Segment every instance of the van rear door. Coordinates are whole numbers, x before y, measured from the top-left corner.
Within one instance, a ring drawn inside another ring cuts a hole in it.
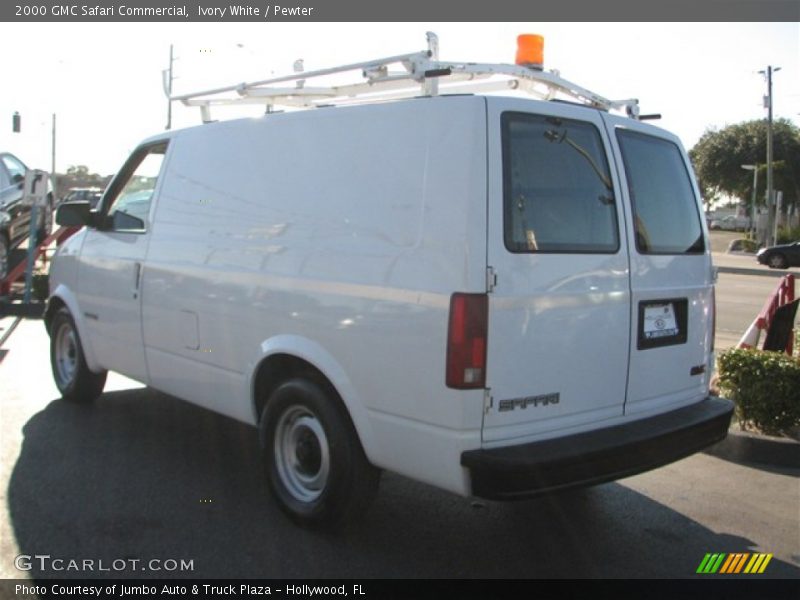
[[[625,415],[652,413],[698,401],[707,395],[713,342],[713,277],[700,196],[692,176],[691,166],[678,138],[656,127],[629,119],[604,115],[624,185],[622,191],[628,216],[628,236],[631,241],[631,357]]]
[[[601,114],[595,110],[558,103],[542,103],[504,98],[487,98],[489,141],[488,239],[487,262],[497,281],[489,299],[489,328],[487,358],[487,383],[491,400],[486,406],[483,428],[483,442],[544,438],[569,430],[576,431],[623,415],[628,367],[631,319],[628,252],[617,170],[610,167],[612,151]]]

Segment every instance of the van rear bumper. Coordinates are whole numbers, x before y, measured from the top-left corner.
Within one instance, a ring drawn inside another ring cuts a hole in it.
[[[683,458],[726,438],[734,406],[726,399],[709,397],[699,403],[660,415],[616,426],[555,439],[499,448],[465,451],[461,456],[461,464],[470,470],[473,495],[489,499],[505,500],[526,498],[575,487],[588,486],[618,479],[649,470]]]

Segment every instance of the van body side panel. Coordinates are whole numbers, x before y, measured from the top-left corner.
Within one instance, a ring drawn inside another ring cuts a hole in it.
[[[103,368],[96,355],[92,341],[87,327],[85,318],[75,293],[76,288],[75,284],[78,264],[76,260],[76,251],[80,250],[85,230],[81,230],[70,238],[67,242],[58,249],[58,260],[51,263],[50,275],[51,287],[50,297],[48,301],[48,310],[52,303],[53,299],[57,298],[64,303],[72,316],[80,339],[85,361],[90,371],[99,373]]]
[[[146,235],[89,230],[83,245],[79,272],[78,299],[95,355],[104,369],[116,371],[141,382],[147,382],[147,372],[142,344],[140,297],[135,289],[138,270],[144,262],[148,240]]]
[[[678,138],[652,125],[609,115],[605,116],[621,179],[626,182],[623,189],[631,251],[631,355],[625,413],[638,418],[698,402],[706,398],[713,367],[712,344],[713,281],[710,248],[699,192],[692,176],[691,166]]]
[[[151,234],[152,216],[162,187],[169,154],[167,137],[141,145],[131,156],[106,190],[101,213],[108,221],[102,229],[92,227],[85,230],[77,276],[76,294],[84,319],[86,337],[90,339],[95,358],[104,369],[115,371],[146,384],[150,382],[143,345],[142,306],[142,280]]]
[[[479,446],[484,392],[462,392],[445,388],[445,361],[449,302],[452,292],[485,292],[486,220],[486,131],[484,98],[443,97],[353,108],[324,109],[215,124],[183,131],[173,141],[174,151],[157,211],[144,279],[144,339],[154,387],[247,422],[255,422],[250,381],[272,338],[292,335],[324,350],[348,376],[354,391],[338,390],[353,414],[355,402],[368,417],[377,443],[365,442],[367,455],[375,464],[463,494],[467,485],[457,457],[462,450]]]
[[[630,311],[628,253],[617,173],[609,167],[613,158],[599,112],[562,104],[493,98],[489,99],[489,262],[497,274],[497,287],[490,295],[487,380],[493,402],[484,419],[483,442],[485,447],[543,439],[595,427],[622,417],[625,396],[629,345]]]
[[[87,365],[91,371],[96,372],[104,369],[97,359],[92,342],[92,338],[88,334],[84,316],[82,312],[76,295],[78,270],[79,269],[81,248],[87,232],[87,228],[82,228],[57,248],[57,260],[50,262],[49,279],[51,288],[50,293],[51,298],[59,298],[68,308],[73,318],[80,338],[85,360]]]

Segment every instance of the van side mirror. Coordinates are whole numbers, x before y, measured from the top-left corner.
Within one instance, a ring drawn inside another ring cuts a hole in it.
[[[77,227],[86,226],[95,226],[95,219],[91,209],[91,204],[87,201],[73,201],[61,204],[57,209],[56,214],[56,223],[63,226]]]

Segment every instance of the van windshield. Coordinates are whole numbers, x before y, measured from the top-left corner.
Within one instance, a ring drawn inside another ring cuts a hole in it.
[[[504,236],[507,250],[518,253],[616,253],[619,248],[616,204],[605,150],[598,129],[588,122],[529,114],[508,112],[502,115],[504,187]]]
[[[619,129],[616,134],[623,158],[634,217],[637,250],[642,254],[689,254],[704,253],[705,247],[699,211],[689,174],[678,146],[667,140],[627,130]]]

